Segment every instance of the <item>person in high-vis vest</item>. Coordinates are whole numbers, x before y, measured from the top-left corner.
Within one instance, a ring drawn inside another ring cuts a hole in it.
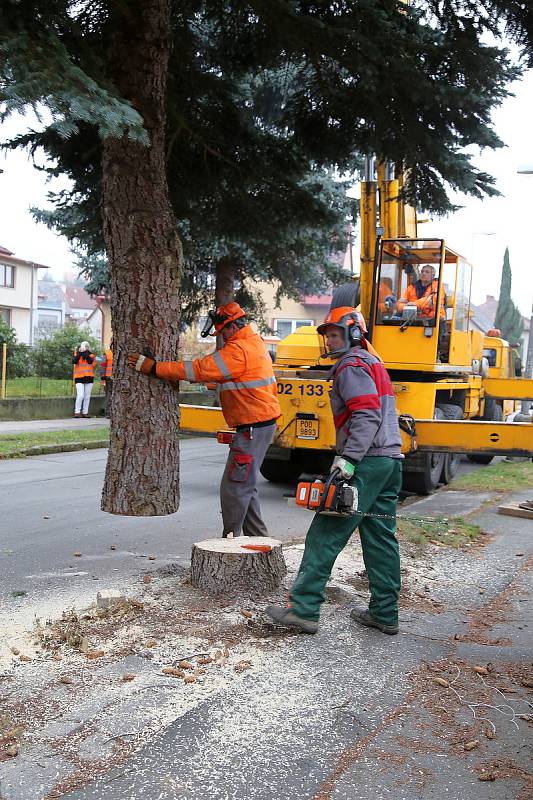
[[[72,360],[76,395],[74,414],[75,418],[85,417],[89,417],[89,407],[94,378],[96,362],[95,354],[91,352],[89,342],[83,341],[75,352]]]
[[[317,633],[320,608],[325,599],[325,588],[335,561],[350,539],[355,529],[359,529],[364,561],[368,576],[370,592],[369,609],[353,609],[350,616],[357,623],[390,635],[398,634],[398,600],[400,588],[400,561],[396,530],[396,506],[402,479],[401,439],[392,384],[388,374],[380,359],[370,352],[364,333],[364,323],[354,309],[344,307],[332,310],[317,330],[325,339],[329,357],[337,360],[329,375],[332,382],[330,401],[336,433],[336,455],[330,471],[354,487],[358,491],[357,512],[350,516],[332,516],[316,513],[308,531],[302,561],[289,595],[290,606],[267,606],[266,613],[278,624],[312,634]]]
[[[224,342],[222,347],[206,357],[190,361],[160,362],[139,353],[128,354],[128,366],[144,374],[173,381],[186,380],[192,383],[202,382],[219,384],[221,410],[229,427],[236,429],[221,482],[220,493],[223,527],[222,536],[267,536],[268,532],[261,516],[257,487],[260,466],[274,435],[277,419],[281,413],[277,395],[277,386],[271,359],[264,341],[248,324],[243,309],[234,301],[210,311],[201,336],[216,335]]]
[[[100,379],[105,391],[105,416],[110,417],[111,401],[113,386],[112,370],[113,360],[113,355],[111,346],[104,350],[104,353],[100,363]]]
[[[398,311],[402,312],[406,304],[415,305],[417,308],[417,316],[424,318],[433,318],[435,315],[438,291],[438,280],[436,277],[436,271],[434,266],[429,264],[423,266],[420,271],[420,277],[413,283],[408,285],[402,297],[398,301],[397,305]],[[445,315],[446,296],[444,294],[444,300],[440,312],[440,317],[444,319]]]

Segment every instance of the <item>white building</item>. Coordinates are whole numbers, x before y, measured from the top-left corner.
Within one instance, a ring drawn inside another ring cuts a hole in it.
[[[38,298],[38,269],[47,270],[46,266],[19,258],[6,248],[0,245],[0,318],[7,324],[15,330],[18,341],[28,344],[33,344],[34,336],[33,330],[36,323],[36,313]]]

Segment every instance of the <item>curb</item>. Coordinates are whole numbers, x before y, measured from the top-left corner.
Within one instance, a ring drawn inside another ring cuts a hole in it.
[[[105,439],[86,442],[72,442],[60,444],[42,445],[32,446],[8,453],[0,454],[0,460],[56,453],[105,448],[109,446],[109,439]]]

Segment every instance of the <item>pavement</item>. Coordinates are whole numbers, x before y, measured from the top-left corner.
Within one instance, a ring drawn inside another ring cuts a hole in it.
[[[226,450],[209,439],[182,442],[182,507],[173,517],[151,519],[113,518],[97,510],[106,451],[65,454],[0,463],[0,503],[11,528],[2,532],[1,625],[9,645],[31,648],[21,631],[35,613],[43,620],[71,607],[82,608],[98,587],[118,588],[142,600],[143,610],[94,642],[114,654],[89,663],[80,652],[70,657],[62,644],[63,661],[55,662],[35,644],[30,663],[9,662],[0,676],[3,715],[23,716],[25,706],[34,710],[18,757],[0,763],[1,800],[197,800],[366,800],[393,797],[397,800],[532,800],[533,626],[533,521],[501,516],[484,495],[443,491],[409,505],[401,513],[463,515],[483,529],[482,545],[457,550],[429,545],[423,553],[403,547],[403,588],[400,635],[391,638],[353,624],[348,610],[368,598],[357,536],[344,559],[339,559],[317,637],[307,637],[274,629],[261,614],[264,598],[245,598],[235,603],[211,600],[186,585],[185,570],[192,541],[217,534],[217,485]],[[285,503],[283,488],[262,482],[259,492],[271,534],[286,541],[286,558],[292,574],[303,551],[297,540],[304,535],[310,515]],[[159,677],[162,666],[207,650],[214,658],[194,685]],[[12,598],[12,589],[27,589],[26,597]],[[531,497],[531,491],[514,495],[516,502]],[[159,643],[147,650],[148,635]],[[136,678],[124,684],[124,673]]]
[[[0,421],[0,435],[5,434],[11,434],[52,431],[57,430],[92,429],[104,428],[109,426],[109,419],[102,417],[85,418],[77,419],[70,417],[65,419],[38,420],[18,421]]]

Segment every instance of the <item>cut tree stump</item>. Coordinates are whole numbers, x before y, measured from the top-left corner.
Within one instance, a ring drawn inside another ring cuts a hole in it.
[[[191,584],[213,595],[233,595],[244,591],[259,594],[267,593],[278,588],[287,572],[281,541],[267,537],[241,537],[202,540],[193,545],[191,561]],[[246,546],[271,548],[266,552],[261,550],[249,549]]]

